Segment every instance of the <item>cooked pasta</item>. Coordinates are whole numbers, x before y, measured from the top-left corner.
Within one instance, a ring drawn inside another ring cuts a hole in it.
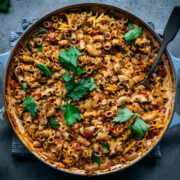
[[[126,42],[125,35],[131,29],[128,25],[129,21],[126,17],[118,18],[112,16],[105,13],[84,12],[80,13],[72,12],[53,16],[51,19],[44,21],[41,28],[34,32],[28,41],[24,46],[20,47],[15,56],[11,71],[8,77],[7,97],[10,109],[14,114],[16,120],[19,119],[28,143],[32,145],[34,152],[47,161],[59,168],[80,170],[92,173],[97,170],[102,171],[106,169],[110,169],[118,165],[125,166],[141,156],[144,153],[154,144],[161,135],[166,127],[168,114],[170,111],[169,107],[170,95],[172,94],[173,82],[170,75],[168,60],[165,54],[162,56],[161,61],[152,78],[148,89],[143,85],[137,83],[144,79],[149,71],[155,59],[160,45],[152,37],[148,36],[148,31],[142,28],[142,33],[134,40]],[[82,78],[86,79],[93,78],[96,88],[87,92],[87,94],[78,100],[66,99],[69,92],[66,87],[69,81],[74,75],[76,82]],[[133,123],[134,119],[130,117],[124,122],[115,122],[113,119],[118,117],[118,110],[127,108],[146,124],[148,131],[143,131],[142,137],[138,139],[129,128],[129,123]],[[67,64],[63,64],[59,58],[59,51],[66,52],[68,47],[73,47],[82,53],[78,57],[77,65],[85,72],[79,75],[75,74],[74,69],[67,69]],[[81,111],[80,117],[76,123],[68,124],[65,118],[65,112],[60,107],[67,105],[67,103]],[[30,107],[28,112],[28,105],[27,98],[31,98]],[[137,22],[133,24],[134,28],[141,26]],[[30,112],[31,108],[35,108],[33,112]]]

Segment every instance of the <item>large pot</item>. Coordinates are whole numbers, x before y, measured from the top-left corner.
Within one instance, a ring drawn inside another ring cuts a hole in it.
[[[67,172],[72,174],[76,174],[85,175],[80,173],[75,172],[64,169],[57,168],[43,160],[35,153],[32,150],[25,139],[23,138],[23,134],[17,127],[16,123],[13,122],[16,122],[11,120],[14,118],[8,111],[8,107],[7,106],[8,102],[6,96],[6,88],[8,83],[7,78],[11,63],[13,58],[12,58],[15,54],[20,44],[24,42],[34,30],[35,29],[46,19],[53,15],[60,14],[58,13],[66,12],[70,10],[77,9],[81,10],[103,8],[103,9],[116,15],[122,14],[126,16],[130,19],[132,19],[136,21],[141,25],[148,29],[152,34],[159,42],[161,45],[161,41],[157,33],[148,25],[140,19],[132,14],[119,8],[110,6],[109,5],[99,4],[78,4],[80,5],[75,5],[62,8],[48,14],[40,19],[36,22],[29,28],[26,31],[19,40],[15,46],[11,51],[4,54],[0,55],[0,61],[3,65],[4,69],[6,69],[5,73],[4,82],[4,95],[5,107],[4,107],[0,110],[3,111],[7,110],[8,121],[9,121],[12,127],[19,138],[22,142],[29,150],[35,156],[46,164],[60,171]],[[168,117],[169,117],[169,120],[165,129],[161,136],[160,136],[158,141],[152,145],[151,149],[150,149],[139,158],[134,161],[125,167],[119,167],[112,170],[108,170],[104,172],[95,173],[101,175],[119,171],[124,169],[132,165],[133,165],[146,156],[156,145],[162,138],[162,137],[168,128],[168,126],[171,127],[176,124],[180,123],[180,118],[178,123],[178,117],[176,113],[175,111],[174,113],[175,98],[173,98],[172,99],[172,107]],[[168,56],[171,74],[173,81],[176,79],[176,74],[180,66],[180,60],[179,60],[168,53],[167,49],[166,51],[166,55]],[[174,84],[174,97],[175,97],[176,92],[175,83]],[[3,119],[2,116],[1,119]]]

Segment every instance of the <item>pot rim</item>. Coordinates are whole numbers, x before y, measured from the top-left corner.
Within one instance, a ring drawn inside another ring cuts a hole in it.
[[[158,41],[161,46],[162,42],[158,34],[145,22],[141,19],[135,15],[125,10],[118,7],[107,4],[95,3],[81,3],[79,4],[75,4],[63,7],[55,10],[45,15],[39,19],[25,30],[25,31],[11,51],[7,64],[5,72],[4,88],[4,92],[3,94],[4,96],[5,108],[7,111],[7,103],[6,94],[8,70],[12,61],[12,57],[13,57],[19,45],[24,38],[27,39],[30,35],[44,20],[49,18],[50,16],[55,15],[65,10],[69,10],[83,6],[93,6],[106,7],[112,9],[114,9],[120,13],[124,15],[127,15],[133,19],[138,21],[141,24],[147,28]],[[81,176],[97,176],[108,175],[110,174],[119,172],[128,168],[136,164],[151,152],[157,144],[161,141],[171,122],[174,110],[175,104],[176,89],[176,85],[174,85],[174,102],[171,111],[172,111],[170,116],[169,117],[169,121],[164,131],[159,139],[148,151],[144,153],[142,157],[139,158],[133,162],[122,168],[120,167],[114,170],[113,170],[106,172],[101,172],[97,174],[95,174],[89,175],[84,173],[84,174],[71,171],[59,168],[57,168],[51,164],[47,162],[41,158],[32,151],[30,149],[24,141],[23,139],[17,131],[14,126],[10,118],[9,117],[8,110],[7,112],[8,118],[13,129],[15,133],[21,141],[26,147],[29,151],[31,153],[42,162],[52,168],[61,172]],[[174,84],[176,79],[175,77],[175,73],[174,66],[172,62],[171,57],[166,48],[165,52],[167,56],[171,66],[173,74],[172,75],[174,79]]]

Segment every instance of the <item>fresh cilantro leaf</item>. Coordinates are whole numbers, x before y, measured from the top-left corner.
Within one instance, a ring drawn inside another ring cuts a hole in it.
[[[64,117],[65,121],[66,124],[69,125],[69,126],[74,124],[77,120],[81,121],[81,111],[76,107],[70,104],[65,104],[67,105],[61,106],[61,108],[64,112],[65,111]]]
[[[9,8],[10,4],[10,0],[1,0],[0,3],[0,11],[5,11]]]
[[[89,91],[96,89],[97,87],[95,83],[93,78],[91,77],[89,80],[81,79],[76,83],[74,78],[71,78],[71,79],[68,84],[65,85],[65,89],[69,92],[68,93],[67,95],[73,99],[75,101],[79,100],[81,98]]]
[[[89,82],[91,83],[91,87],[90,85],[89,89],[91,91],[95,89],[97,89],[97,87],[95,83],[93,78],[91,76],[89,80]]]
[[[77,74],[79,75],[87,72],[86,71],[86,70],[81,69],[83,68],[77,67]]]
[[[93,161],[98,163],[100,166],[101,162],[101,159],[97,156],[94,154],[92,154],[92,159]]]
[[[64,111],[66,110],[66,105],[64,105],[59,108]]]
[[[40,46],[37,48],[38,52],[42,52],[43,48],[42,44],[41,46]]]
[[[38,64],[38,68],[41,74],[46,74],[47,77],[50,78],[52,77],[51,71],[49,69],[46,65],[42,64]]]
[[[105,84],[103,84],[103,87],[106,88],[108,86]]]
[[[65,89],[69,92],[74,88],[76,87],[75,77],[72,77],[69,81],[69,82],[65,84]]]
[[[58,128],[59,123],[55,120],[53,119],[48,119],[48,121],[50,124],[52,128],[57,130]]]
[[[134,29],[134,25],[132,23],[128,23],[128,26],[130,30]]]
[[[79,50],[72,46],[71,46],[66,50],[72,55],[78,56],[77,57],[81,55],[81,52]]]
[[[24,82],[22,84],[23,89],[26,91],[27,91],[27,84],[28,83]]]
[[[128,42],[135,39],[139,37],[142,31],[142,28],[140,27],[135,28],[137,29],[133,29],[129,30],[126,34],[125,32],[125,38],[126,42]]]
[[[39,31],[39,34],[43,34],[46,33],[46,29],[45,28],[41,28]]]
[[[148,124],[142,120],[138,117],[137,117],[135,122],[133,126],[130,125],[129,127],[133,134],[140,140],[143,136],[144,132],[147,132],[148,131],[147,126],[148,128]]]
[[[25,106],[26,106],[26,110],[34,116],[35,114],[39,109],[39,108],[36,104],[33,98],[34,97],[28,97],[23,101],[22,105]]]
[[[110,148],[108,144],[102,144],[102,147],[109,151],[110,152],[111,152]]]
[[[69,82],[70,80],[71,79],[69,74],[67,73],[66,73],[62,75],[62,77],[65,82]]]
[[[115,118],[112,120],[115,122],[124,122],[134,115],[134,113],[127,108],[121,108],[123,109],[119,109],[118,112],[119,112]]]
[[[86,72],[87,71],[83,70],[79,67],[78,68],[77,61],[78,58],[81,54],[81,52],[77,49],[74,47],[70,46],[67,50],[68,51],[60,51],[59,54],[59,59],[60,61],[66,69],[73,72],[77,74],[81,74]]]

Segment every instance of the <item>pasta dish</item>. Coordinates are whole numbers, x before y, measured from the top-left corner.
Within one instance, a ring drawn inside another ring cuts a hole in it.
[[[24,141],[32,151],[45,161],[58,168],[81,173],[94,174],[99,172],[112,171],[119,167],[125,167],[141,157],[153,147],[161,136],[166,128],[169,121],[169,116],[171,113],[174,89],[174,80],[171,75],[170,64],[166,54],[164,53],[158,66],[150,82],[149,87],[146,87],[140,83],[146,76],[150,69],[157,55],[160,44],[147,29],[136,22],[131,20],[126,17],[117,17],[105,12],[74,12],[60,14],[44,21],[39,28],[31,34],[28,40],[21,45],[13,58],[13,62],[8,73],[6,92],[6,100],[8,111],[14,125],[19,128],[23,136]]]

